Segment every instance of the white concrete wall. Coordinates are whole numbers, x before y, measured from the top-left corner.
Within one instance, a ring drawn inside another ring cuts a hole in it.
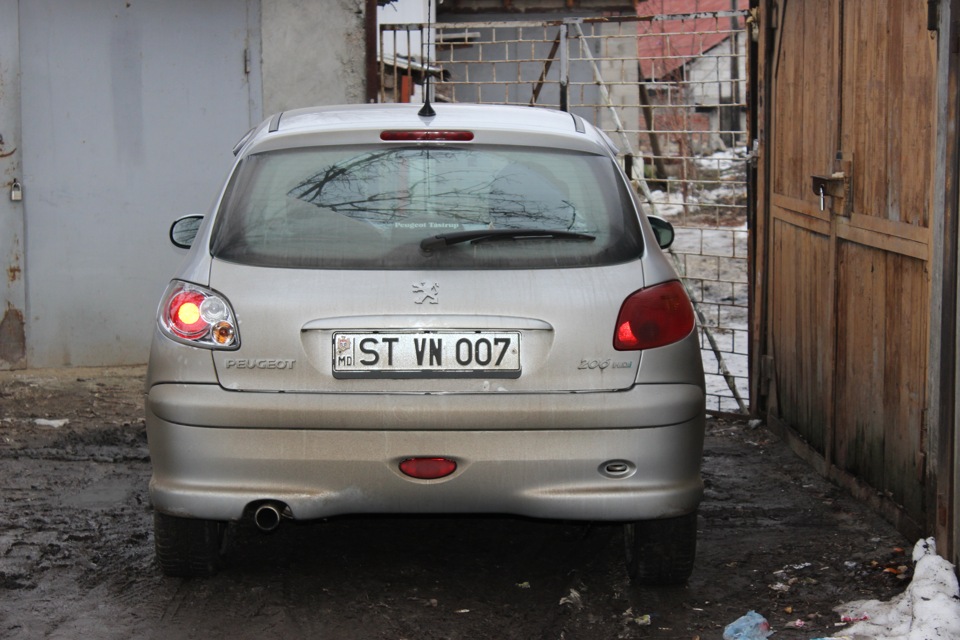
[[[233,160],[232,146],[262,114],[250,110],[252,88],[243,55],[258,34],[250,28],[250,0],[165,0],[155,3],[102,0],[31,0],[19,4],[21,127],[24,201],[27,363],[30,367],[140,363],[147,359],[159,297],[184,254],[169,243],[167,232],[175,217],[206,212]]]
[[[733,37],[727,39],[687,66],[686,72],[687,88],[687,102],[694,105],[717,106],[724,100],[730,100],[732,92],[731,73],[731,64],[737,63],[739,83],[738,95],[741,102],[745,102],[747,89],[746,46],[747,34],[740,34],[737,38],[738,49],[735,53],[732,48]]]
[[[20,116],[19,9],[17,0],[0,0],[0,139],[0,241],[0,342],[0,369],[19,368],[25,366],[25,329],[24,325],[25,291],[23,272],[23,241],[24,235],[23,202],[11,202],[10,195],[14,180],[22,181]]]
[[[146,362],[158,298],[183,254],[167,240],[167,229],[176,216],[206,212],[232,161],[231,147],[250,126],[276,111],[305,105],[362,102],[365,92],[364,0],[268,0],[179,0],[127,4],[121,0],[0,0],[0,255],[0,368],[115,365]],[[9,190],[15,178],[23,185],[23,201],[11,202]]]
[[[365,99],[365,69],[364,0],[270,0],[262,3],[261,18],[263,105],[265,114],[306,106],[359,103]]]

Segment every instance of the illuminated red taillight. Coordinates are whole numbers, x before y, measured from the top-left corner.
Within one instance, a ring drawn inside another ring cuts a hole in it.
[[[167,311],[171,330],[180,337],[190,339],[200,336],[209,329],[209,324],[201,318],[200,307],[204,299],[203,295],[195,291],[182,291],[170,299]]]
[[[679,281],[673,281],[640,290],[632,294],[624,301],[617,319],[614,336],[614,347],[621,351],[650,349],[678,342],[689,335],[695,326],[694,310],[683,286]]]
[[[444,458],[426,457],[419,457],[406,459],[400,463],[399,468],[406,475],[418,479],[430,480],[442,478],[451,475],[457,468],[457,463],[452,460]]]
[[[159,316],[160,327],[169,337],[198,346],[217,348],[236,349],[239,345],[236,323],[230,306],[222,296],[204,288],[184,282],[174,281],[169,286],[161,304]]]
[[[384,141],[447,141],[462,142],[471,141],[475,138],[473,132],[469,131],[420,130],[392,130],[381,132],[380,138]]]

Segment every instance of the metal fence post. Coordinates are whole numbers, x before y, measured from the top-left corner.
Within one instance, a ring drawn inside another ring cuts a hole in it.
[[[560,26],[559,36],[560,40],[560,81],[559,85],[560,97],[560,110],[565,111],[569,111],[568,104],[569,69],[569,54],[568,49],[569,45],[568,36],[568,28],[566,22]]]

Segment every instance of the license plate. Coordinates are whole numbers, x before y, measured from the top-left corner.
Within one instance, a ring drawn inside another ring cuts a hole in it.
[[[403,378],[430,377],[520,377],[520,332],[334,332],[333,337],[333,376],[339,378],[376,377]]]

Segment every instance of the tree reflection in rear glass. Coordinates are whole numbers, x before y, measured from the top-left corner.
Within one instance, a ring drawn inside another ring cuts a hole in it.
[[[220,259],[265,266],[331,268],[418,268],[428,261],[431,268],[536,268],[606,264],[638,257],[641,242],[631,198],[619,184],[612,161],[604,157],[573,152],[507,147],[402,146],[398,147],[321,147],[260,154],[246,159],[232,179],[214,235],[213,254]],[[438,234],[492,229],[535,229],[568,231],[596,236],[597,243],[551,242],[543,238],[465,247],[450,256],[425,255],[420,249],[421,239]]]

